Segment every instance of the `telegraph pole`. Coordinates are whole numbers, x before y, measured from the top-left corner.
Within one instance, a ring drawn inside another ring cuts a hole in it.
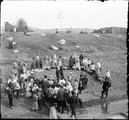
[[[59,11],[57,15],[57,19],[61,20],[59,21],[60,23],[60,28],[59,26],[61,32],[63,28],[62,23],[63,18],[64,19],[63,13],[65,13],[63,11]]]

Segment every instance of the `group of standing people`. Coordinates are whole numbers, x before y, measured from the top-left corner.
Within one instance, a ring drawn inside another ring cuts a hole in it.
[[[79,77],[79,79],[75,79],[73,74],[72,72],[65,78],[63,71],[63,66],[57,66],[55,71],[56,77],[54,79],[52,75],[49,76],[45,75],[41,78],[35,74],[31,71],[27,71],[27,65],[26,61],[21,62],[21,61],[17,63],[15,61],[13,65],[12,66],[12,74],[8,80],[7,86],[6,89],[8,94],[9,102],[9,107],[12,108],[13,108],[13,99],[14,95],[18,100],[18,98],[23,96],[26,97],[31,97],[33,100],[33,105],[32,109],[36,112],[39,108],[40,110],[44,104],[44,103],[48,101],[50,105],[54,105],[52,104],[57,103],[57,110],[62,113],[64,113],[64,110],[69,110],[69,106],[71,108],[72,114],[73,116],[74,114],[76,118],[75,109],[75,105],[79,104],[78,103],[78,94],[79,94],[82,92],[80,91],[86,88],[83,86],[85,82],[82,74]],[[72,99],[75,97],[76,95],[76,99]]]
[[[94,60],[89,58],[85,55],[80,54],[80,56],[78,56],[74,51],[74,53],[71,57],[70,55],[69,64],[69,69],[78,70],[83,70],[89,73],[95,77],[96,79],[101,80],[101,70],[102,72],[101,64],[99,62],[97,63],[94,62]]]
[[[71,71],[67,77],[67,78],[64,76],[62,60],[61,56],[59,56],[58,61],[56,55],[54,55],[52,60],[50,61],[53,61],[53,67],[55,67],[55,72],[56,78],[55,78],[51,75],[45,75],[40,78],[40,77],[36,75],[33,71],[33,69],[43,68],[44,67],[49,68],[50,66],[49,57],[45,56],[44,60],[45,64],[44,65],[42,61],[37,55],[36,60],[34,57],[31,64],[31,71],[27,71],[27,62],[24,60],[22,63],[21,61],[17,63],[15,61],[12,67],[12,72],[13,70],[12,76],[8,79],[7,90],[9,101],[9,107],[12,108],[13,106],[13,96],[17,96],[16,97],[18,100],[19,96],[30,97],[33,99],[33,105],[32,109],[35,111],[39,110],[37,109],[42,109],[44,103],[48,102],[51,107],[55,104],[57,104],[56,110],[62,113],[63,114],[65,109],[68,113],[71,107],[71,116],[75,115],[74,116],[76,119],[76,114],[75,109],[78,105],[82,106],[82,102],[79,98],[79,94],[81,94],[81,91],[87,88],[88,79],[86,75],[82,71],[80,75],[78,78],[74,78],[74,76],[72,72]],[[72,70],[74,67],[80,70],[82,65],[85,71],[90,71],[91,73],[95,73],[94,68],[95,68],[93,60],[87,59],[87,57],[81,54],[79,58],[74,52],[74,55],[69,58],[71,59],[76,58],[78,59],[74,61],[72,67],[70,61],[69,62],[69,66]],[[108,70],[106,76],[104,83],[103,81],[103,85],[101,94],[102,98],[105,93],[107,98],[108,94],[108,90],[111,85],[109,81],[110,81],[110,73]],[[96,64],[99,66],[95,67],[101,71],[101,64]]]
[[[63,62],[63,60],[60,55],[58,58],[56,54],[52,54],[54,55],[52,57],[47,55],[46,54],[44,58],[40,58],[39,56],[36,56],[36,58],[32,58],[31,66],[31,70],[34,69],[39,68],[37,69],[41,68],[48,69],[55,68],[56,66],[60,66],[58,67],[62,66]]]

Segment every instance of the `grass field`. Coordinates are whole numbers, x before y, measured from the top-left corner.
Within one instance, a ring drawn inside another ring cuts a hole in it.
[[[96,37],[95,38],[94,33],[85,34],[73,33],[62,33],[56,34],[52,33],[52,34],[48,33],[46,37],[42,37],[37,33],[30,36],[27,36],[22,33],[15,33],[11,32],[13,33],[6,33],[2,34],[1,38],[1,47],[0,66],[2,67],[3,73],[2,77],[3,77],[4,84],[7,82],[8,75],[10,74],[11,70],[11,65],[12,65],[14,61],[18,61],[24,59],[26,59],[29,65],[31,58],[37,56],[44,57],[47,53],[47,55],[51,55],[55,53],[59,56],[60,54],[62,57],[66,57],[68,58],[65,62],[66,66],[68,64],[68,60],[71,54],[72,56],[73,52],[75,52],[79,55],[81,54],[85,55],[89,58],[94,59],[95,63],[100,62],[102,66],[102,76],[106,76],[105,75],[106,70],[109,70],[111,72],[111,76],[112,86],[110,90],[110,96],[115,96],[126,95],[127,93],[127,85],[126,78],[127,66],[127,62],[126,58],[127,56],[126,39],[126,35],[121,35],[122,37],[117,36],[119,35],[113,34],[96,34],[100,36],[101,37]],[[92,77],[89,76],[88,91],[90,93],[92,93],[92,97],[95,93],[95,95],[99,95],[102,88],[102,85],[97,82],[94,81]],[[16,55],[12,50],[8,49],[8,42],[7,38],[12,36],[13,37],[16,44],[16,45],[14,49],[20,50],[19,51]],[[67,43],[63,46],[57,45],[57,41],[61,39],[65,39]],[[50,45],[54,45],[55,46],[60,48],[56,51],[50,49]],[[54,69],[52,72],[48,71],[44,72],[44,74],[55,74],[55,73]],[[75,71],[75,75],[79,75],[80,71]],[[69,74],[69,71],[65,71],[65,75]],[[78,48],[74,47],[77,45],[81,47]],[[4,85],[3,85],[2,89],[4,89]]]

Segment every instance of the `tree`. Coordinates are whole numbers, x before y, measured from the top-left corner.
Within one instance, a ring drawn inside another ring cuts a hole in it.
[[[22,18],[18,19],[17,23],[16,27],[17,25],[17,31],[20,32],[25,32],[29,29],[28,28],[26,21]]]

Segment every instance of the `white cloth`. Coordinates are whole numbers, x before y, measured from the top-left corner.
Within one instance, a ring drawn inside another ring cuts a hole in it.
[[[61,59],[59,59],[58,64],[59,67],[61,67],[62,63]]]
[[[100,68],[101,68],[101,64],[99,63],[97,63],[97,67]]]
[[[9,78],[7,83],[9,84],[12,80]]]
[[[66,83],[64,79],[60,80],[59,81],[60,86],[61,85]]]
[[[88,60],[88,64],[90,65],[91,64],[91,60]]]
[[[16,76],[14,76],[13,81],[13,83],[16,83],[18,79],[18,77]]]
[[[77,67],[80,71],[80,62],[79,57],[74,58],[76,59],[76,61],[75,66],[77,70]]]
[[[57,112],[55,108],[55,107],[52,106],[50,109],[50,119],[58,119],[57,116]]]
[[[53,84],[53,80],[49,80],[49,82],[52,86]]]
[[[83,60],[83,64],[86,65],[88,64],[88,62],[87,58],[84,58]]]
[[[110,75],[110,73],[111,72],[107,71],[106,75],[109,79]]]
[[[20,88],[20,86],[18,82],[16,82],[15,85],[15,90],[19,90]]]
[[[59,89],[59,87],[55,87],[54,90],[54,94],[57,94]]]
[[[32,90],[33,91],[34,91],[39,88],[38,87],[37,85],[33,87]]]
[[[73,90],[72,86],[70,82],[67,83],[69,84],[65,87],[69,90],[72,91]]]
[[[21,74],[21,78],[24,77],[22,78],[27,79],[27,74]]]
[[[95,70],[95,65],[93,63],[91,66],[90,64],[90,69],[93,70]]]

